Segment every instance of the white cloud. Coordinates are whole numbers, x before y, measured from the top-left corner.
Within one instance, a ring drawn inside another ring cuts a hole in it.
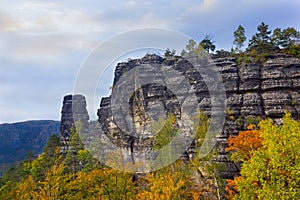
[[[137,24],[139,24],[140,27],[160,27],[164,28],[168,27],[169,23],[168,25],[169,21],[166,19],[160,18],[159,16],[154,13],[146,13]]]
[[[0,34],[2,34],[6,32],[12,32],[20,30],[23,26],[21,22],[21,21],[18,20],[14,18],[7,13],[0,10]]]
[[[135,8],[138,4],[136,1],[130,0],[131,1],[127,1],[125,4],[125,7],[128,8],[133,9],[131,8]]]
[[[61,6],[62,5],[56,2],[49,2],[33,1],[28,1],[30,2],[26,2],[20,6],[17,7],[18,10],[38,10],[42,9],[47,10],[51,8],[51,9],[56,8]]]

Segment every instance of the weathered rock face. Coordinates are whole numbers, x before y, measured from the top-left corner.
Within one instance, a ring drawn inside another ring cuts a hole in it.
[[[220,173],[221,177],[226,178],[230,178],[237,174],[239,170],[239,166],[231,162],[225,149],[229,135],[237,135],[239,131],[244,130],[248,124],[257,122],[259,119],[272,118],[276,123],[280,123],[285,111],[291,112],[294,118],[300,120],[300,60],[283,54],[278,54],[274,55],[270,55],[266,61],[262,63],[250,62],[252,63],[237,64],[237,58],[231,57],[214,59],[213,61],[222,77],[226,93],[224,113],[226,113],[226,120],[221,134],[217,136],[217,149],[219,150],[217,161],[226,166]],[[158,84],[149,84],[136,86],[129,100],[130,116],[120,112],[116,115],[112,115],[111,97],[102,97],[98,113],[98,117],[99,124],[96,124],[92,132],[96,136],[100,127],[102,131],[113,144],[127,152],[127,158],[125,154],[125,160],[132,162],[137,162],[139,158],[138,155],[149,156],[153,146],[153,139],[154,135],[151,130],[150,119],[157,120],[160,115],[164,115],[171,113],[175,115],[178,121],[184,117],[182,111],[180,100],[180,96],[187,94],[184,87],[181,87],[182,76],[192,86],[196,95],[196,106],[210,116],[212,111],[211,98],[206,84],[200,74],[195,71],[186,60],[178,57],[165,59],[156,55],[146,55],[145,57],[116,65],[113,88],[118,83],[123,83],[122,77],[129,71],[136,68],[147,72],[142,66],[149,63],[152,67],[157,68],[163,72],[170,68],[176,71],[177,75],[168,77],[165,82],[171,83],[176,86],[177,94],[174,90]],[[89,117],[86,108],[85,98],[81,95],[69,95],[64,97],[62,110],[60,134],[64,145],[61,150],[63,151],[68,148],[68,143],[70,136],[70,128],[74,127],[76,121],[81,120],[84,130],[92,129],[88,125]],[[128,120],[131,120],[134,130],[142,134],[134,135],[128,133],[124,127],[128,126]],[[193,146],[191,146],[188,151],[193,153]],[[136,84],[136,79],[131,84]],[[126,85],[122,90],[126,91]],[[128,76],[130,79],[135,77]],[[156,114],[151,116],[151,113]]]
[[[63,104],[61,114],[60,135],[61,141],[63,145],[61,148],[62,153],[63,152],[68,149],[68,143],[70,138],[71,132],[71,128],[75,128],[75,123],[79,121],[80,121],[82,127],[81,131],[88,130],[88,124],[89,118],[88,113],[86,109],[86,101],[84,96],[80,95],[66,95],[63,100]]]
[[[289,111],[296,119],[300,119],[300,60],[283,54],[271,55],[264,63],[246,63],[238,65],[236,58],[230,57],[215,59],[213,61],[221,75],[223,80],[226,92],[226,99],[224,99],[226,106],[226,118],[222,134],[218,136],[218,151],[219,149],[218,161],[226,165],[226,170],[222,171],[220,175],[224,178],[229,178],[234,176],[239,170],[240,167],[229,161],[227,153],[225,152],[226,142],[229,135],[237,135],[240,130],[244,130],[249,123],[257,122],[258,117],[262,119],[268,117],[273,119],[279,123],[285,111]],[[170,67],[179,72],[188,79],[195,89],[198,100],[198,105],[200,109],[210,114],[211,106],[211,101],[207,87],[199,75],[189,70],[189,63],[182,59],[164,59],[156,55],[146,55],[145,57],[127,62],[118,64],[115,71],[114,86],[119,81],[124,73],[134,68],[138,68],[143,64],[150,64],[157,67],[161,67],[162,71],[166,67]],[[181,112],[177,98],[170,90],[155,84],[149,84],[140,88],[136,94],[143,94],[141,100],[140,95],[136,95],[141,103],[142,109],[137,109],[138,105],[133,98],[131,105],[133,123],[136,128],[147,124],[148,119],[145,113],[150,107],[159,110],[166,110],[180,119]],[[143,137],[134,137],[122,131],[120,127],[116,125],[111,110],[111,97],[104,97],[101,101],[98,113],[100,125],[103,131],[113,143],[122,148],[126,149],[130,149],[131,155],[141,151],[150,151],[152,144],[150,139],[154,136],[146,130]],[[71,125],[72,121],[68,121],[69,117],[66,117],[67,121],[62,127]],[[175,76],[169,80],[175,82],[179,80]]]

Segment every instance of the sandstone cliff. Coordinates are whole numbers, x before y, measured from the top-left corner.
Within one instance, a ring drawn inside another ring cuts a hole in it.
[[[86,107],[86,101],[84,96],[76,94],[77,95],[66,95],[63,100],[63,104],[61,114],[60,134],[61,144],[62,142],[61,151],[63,152],[68,149],[68,144],[70,137],[72,129],[73,128],[75,127],[75,123],[79,121],[80,121],[86,130],[88,125],[89,117]]]
[[[225,105],[226,120],[221,134],[217,136],[218,143],[217,147],[219,153],[217,161],[225,165],[225,170],[220,172],[221,177],[226,178],[232,177],[239,171],[239,167],[235,164],[229,161],[228,155],[225,151],[226,141],[229,135],[236,135],[240,130],[244,130],[248,124],[257,122],[260,119],[270,117],[278,124],[285,111],[289,111],[296,119],[300,119],[300,60],[284,54],[275,54],[267,57],[266,61],[262,62],[258,62],[238,63],[237,58],[233,57],[229,57],[214,59],[213,61],[221,75],[224,83],[226,94]],[[180,105],[174,93],[167,88],[154,84],[148,84],[148,85],[140,87],[132,97],[130,101],[131,116],[135,129],[141,130],[149,121],[149,117],[146,113],[150,107],[158,111],[161,109],[173,114],[179,118],[181,114]],[[128,61],[117,65],[115,71],[114,86],[126,72],[134,68],[138,68],[145,64],[150,64],[157,66],[169,67],[179,72],[186,77],[195,89],[198,107],[209,115],[211,110],[211,99],[206,85],[199,74],[196,74],[188,69],[189,63],[178,57],[165,59],[156,55],[147,55],[142,58]],[[123,131],[122,127],[125,123],[116,125],[115,120],[123,120],[113,118],[111,110],[111,97],[102,97],[98,112],[99,122],[104,133],[113,143],[119,147],[130,151],[132,155],[136,155],[139,151],[148,152],[152,145],[151,140],[152,136],[151,131],[143,130],[143,137],[135,137]],[[61,134],[63,141],[67,141],[69,132],[65,131],[75,124],[69,112],[72,99],[69,95],[65,99],[62,113]],[[172,81],[176,82],[179,77],[173,77]],[[128,159],[134,158],[128,154]],[[87,121],[88,117],[82,117]]]

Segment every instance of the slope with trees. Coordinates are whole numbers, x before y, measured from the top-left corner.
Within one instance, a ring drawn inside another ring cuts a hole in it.
[[[217,182],[213,179],[209,179],[203,178],[199,172],[199,159],[196,152],[195,158],[185,161],[181,159],[162,169],[139,176],[114,169],[104,166],[91,156],[88,151],[84,150],[76,130],[72,130],[72,134],[69,142],[70,148],[64,153],[60,153],[60,146],[57,135],[51,136],[43,151],[36,159],[23,161],[17,168],[9,169],[0,180],[0,199],[150,199],[197,199],[202,198],[219,199],[219,192],[216,188]],[[157,147],[164,146],[174,135],[177,130],[173,128],[174,122],[174,116],[169,115],[166,119],[167,123],[154,140]],[[200,121],[199,128],[195,134],[197,139],[201,140],[208,127],[207,118],[202,115],[195,117],[195,124]],[[206,159],[207,166],[210,159]],[[154,127],[159,124],[153,124]],[[124,166],[127,167],[135,167],[133,166]]]

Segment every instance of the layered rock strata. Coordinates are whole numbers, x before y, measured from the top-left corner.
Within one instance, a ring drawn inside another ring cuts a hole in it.
[[[222,178],[230,178],[239,171],[239,167],[228,160],[228,155],[225,149],[227,144],[226,141],[229,135],[237,135],[239,131],[244,130],[248,124],[255,123],[260,119],[269,117],[279,123],[285,111],[291,112],[296,119],[299,119],[300,107],[300,60],[284,54],[277,54],[275,55],[270,55],[265,62],[261,63],[257,62],[253,62],[238,64],[236,57],[230,57],[214,59],[213,63],[217,68],[222,77],[226,93],[226,111],[226,119],[222,133],[217,137],[219,154],[217,160],[225,165],[226,170],[221,172]],[[115,72],[114,85],[116,85],[124,73],[134,68],[138,68],[144,64],[150,64],[163,67],[170,67],[184,75],[195,89],[195,92],[198,98],[198,104],[199,108],[209,114],[211,107],[211,99],[205,82],[197,75],[190,75],[189,67],[189,63],[185,60],[178,58],[172,58],[164,59],[156,55],[146,55],[145,57],[127,62],[117,64]],[[121,147],[126,149],[130,148],[133,154],[151,148],[151,143],[149,139],[154,136],[135,138],[135,139],[121,130],[114,121],[111,111],[111,101],[110,97],[104,97],[101,101],[99,110],[98,111],[99,121],[103,131],[114,143]],[[145,111],[154,105],[159,109],[161,105],[164,110],[173,113],[180,119],[180,108],[176,96],[166,89],[155,84],[142,87],[143,98],[142,100]],[[138,118],[137,111],[133,116],[134,126],[140,126],[142,118]],[[177,81],[174,76],[172,81]]]
[[[81,133],[85,133],[88,131],[89,117],[86,107],[86,101],[84,96],[80,95],[66,95],[63,100],[63,104],[61,114],[60,134],[61,144],[62,142],[61,148],[61,152],[64,152],[69,149],[69,147],[68,142],[69,142],[72,130],[77,131],[75,125],[77,125],[77,129],[80,128]]]
[[[175,115],[178,123],[184,118],[182,111],[180,98],[188,93],[180,85],[183,77],[191,85],[196,96],[196,103],[198,108],[211,116],[212,112],[211,97],[206,83],[203,79],[202,74],[197,72],[192,68],[190,63],[179,57],[165,58],[155,55],[147,55],[140,59],[136,59],[116,65],[114,81],[112,88],[123,83],[122,77],[127,76],[128,80],[133,78],[128,87],[135,88],[128,101],[129,115],[120,111],[116,116],[112,111],[111,103],[113,99],[110,97],[102,97],[98,114],[98,120],[102,131],[110,141],[125,152],[129,152],[125,159],[137,162],[132,158],[137,158],[142,153],[147,157],[153,146],[153,140],[154,135],[149,127],[150,125],[150,119],[158,120],[158,116],[170,113]],[[275,123],[280,123],[285,111],[291,112],[295,119],[300,119],[300,60],[284,54],[271,55],[263,62],[251,62],[239,64],[236,57],[229,57],[213,59],[211,65],[215,65],[222,78],[226,92],[224,112],[226,116],[224,125],[222,131],[217,137],[217,142],[218,154],[217,161],[225,166],[224,170],[220,171],[221,178],[231,178],[239,172],[239,165],[230,162],[228,154],[225,150],[227,143],[227,138],[231,135],[235,136],[240,131],[246,129],[247,125],[268,117],[274,119]],[[163,74],[168,68],[174,70],[176,75],[166,78],[165,82],[173,83],[178,90],[177,93],[173,90],[159,84],[149,84],[143,85],[133,76],[127,74],[133,69],[139,69],[145,72],[144,66],[149,64],[154,68],[159,68]],[[63,103],[61,130],[62,141],[67,143],[70,135],[68,131],[74,124],[74,120],[72,117],[72,96],[66,96]],[[134,135],[130,134],[133,130],[142,134],[140,135]],[[85,121],[89,118],[84,114],[80,117]],[[188,151],[193,152],[193,144]],[[85,103],[81,104],[85,109]],[[79,111],[86,114],[86,111]],[[128,128],[128,124],[133,127]],[[126,87],[122,88],[125,92]],[[154,112],[154,116],[150,115]]]

